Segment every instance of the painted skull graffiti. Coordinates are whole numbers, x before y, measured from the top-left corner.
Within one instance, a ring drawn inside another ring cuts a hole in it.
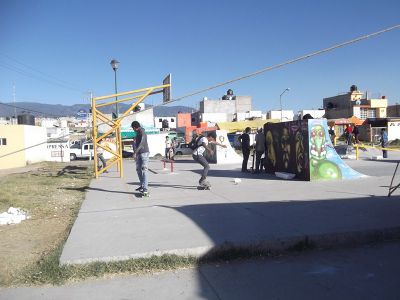
[[[326,140],[324,128],[320,125],[315,125],[312,129],[310,137],[310,152],[313,158],[318,159],[325,159],[326,157]]]
[[[290,154],[291,150],[290,145],[290,137],[288,128],[284,127],[282,130],[281,143],[282,155],[282,159],[285,170],[286,169],[289,167]]]

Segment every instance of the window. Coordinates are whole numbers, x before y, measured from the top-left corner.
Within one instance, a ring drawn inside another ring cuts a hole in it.
[[[0,145],[4,145],[3,146],[7,145],[7,139],[5,138],[0,138]]]
[[[366,108],[361,108],[360,111],[360,119],[366,120],[364,119],[366,119],[368,115],[367,110]]]
[[[374,109],[368,109],[368,118],[375,118],[376,116],[376,110]]]
[[[174,122],[174,119],[171,118],[171,122]]]
[[[164,120],[161,118],[159,118],[159,122],[162,122]]]
[[[376,109],[366,108],[361,108],[360,111],[360,119],[375,118],[376,116]]]

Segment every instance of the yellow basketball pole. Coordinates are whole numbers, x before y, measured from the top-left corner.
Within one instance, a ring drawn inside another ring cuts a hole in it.
[[[170,89],[172,83],[165,84],[141,89],[98,97],[91,96],[92,110],[92,123],[93,129],[92,131],[93,137],[95,175],[96,179],[97,179],[99,175],[111,167],[116,164],[119,173],[121,178],[123,177],[122,148],[122,140],[120,127],[122,119],[128,116],[135,108],[138,105],[148,96],[165,92],[166,89]],[[125,112],[121,114],[115,119],[111,119],[99,110],[99,108],[122,102],[132,101],[133,99],[135,101]],[[113,156],[107,163],[107,167],[98,170],[97,153],[97,146],[112,154]],[[115,140],[116,150],[112,151],[99,144],[100,140],[112,134],[115,134]],[[111,128],[98,137],[98,125],[107,124]],[[113,101],[105,102],[101,102],[108,99],[113,99]],[[122,100],[120,97],[123,96],[128,96]],[[98,124],[98,119],[102,122]]]

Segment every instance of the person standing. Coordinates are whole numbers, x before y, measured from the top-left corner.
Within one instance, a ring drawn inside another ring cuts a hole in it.
[[[359,134],[359,130],[357,126],[355,125],[352,131],[353,136],[354,134],[355,143],[358,144],[359,142],[358,138]]]
[[[347,141],[347,143],[348,145],[352,145],[352,134],[353,136],[352,132],[353,132],[352,128],[350,124],[348,124],[345,130]]]
[[[265,147],[266,141],[264,133],[262,128],[260,128],[257,132],[255,139],[256,145],[255,144],[256,156],[256,160],[255,173],[260,173],[260,169],[262,172],[263,167],[261,158],[262,156],[265,152]]]
[[[381,135],[380,140],[382,149],[383,148],[387,148],[388,144],[388,136],[386,131],[385,128],[382,128],[381,131]],[[383,158],[387,158],[387,150],[382,150]]]
[[[333,125],[329,127],[328,133],[329,133],[332,144],[335,146],[335,134],[334,125]]]
[[[101,145],[97,147],[97,151],[98,163],[100,159],[102,164],[101,168],[99,162],[97,165],[98,172],[99,171],[102,169],[106,168],[106,161],[103,155],[104,151],[105,150],[101,147],[100,146],[106,146],[104,145],[104,141],[102,138],[99,142],[99,145]],[[107,169],[106,171],[105,169],[104,173],[108,173]]]
[[[167,137],[166,135],[165,142],[165,157],[166,159],[170,159],[171,157],[170,153],[171,147],[171,142],[168,135]]]
[[[213,150],[211,148],[209,144],[214,144],[221,147],[225,148],[228,146],[216,142],[216,136],[215,132],[211,132],[207,134],[207,137],[202,136],[197,139],[196,147],[193,151],[192,158],[201,165],[203,166],[203,171],[201,177],[199,181],[199,185],[201,186],[210,188],[210,184],[206,181],[208,172],[210,167],[204,155],[206,154],[205,152],[207,151],[209,155],[213,155]]]
[[[149,149],[147,140],[147,136],[144,129],[143,129],[138,121],[133,121],[131,125],[132,129],[136,132],[136,148],[133,155],[136,161],[136,169],[140,182],[140,186],[135,190],[141,192],[144,197],[148,196],[148,171],[149,153]]]
[[[170,151],[172,155],[170,158],[172,160],[174,160],[175,155],[176,151],[176,149],[178,146],[177,138],[175,137],[174,137],[171,142],[171,147]]]
[[[241,146],[243,157],[242,167],[241,172],[248,172],[247,166],[250,153],[250,138],[249,134],[251,130],[251,128],[249,127],[247,127],[242,135],[239,136],[238,140],[241,144]]]

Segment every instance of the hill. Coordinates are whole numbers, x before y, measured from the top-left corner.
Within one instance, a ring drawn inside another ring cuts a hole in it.
[[[17,115],[29,113],[37,117],[59,117],[76,116],[79,110],[84,110],[89,112],[91,106],[88,104],[62,105],[58,104],[56,105],[31,102],[18,102],[14,103],[0,103],[0,117],[9,117],[14,115],[14,106]],[[179,112],[191,112],[195,110],[191,107],[181,106],[158,106],[154,108],[154,116],[157,117],[174,116]],[[112,113],[114,109],[114,105],[105,107],[101,110],[107,113]],[[127,104],[119,103],[119,111],[126,111],[129,107]]]

